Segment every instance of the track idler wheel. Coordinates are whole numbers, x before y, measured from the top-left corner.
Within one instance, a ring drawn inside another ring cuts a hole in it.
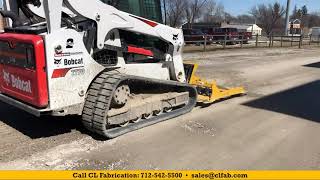
[[[128,101],[130,93],[130,89],[128,85],[124,84],[120,85],[116,88],[116,89],[113,95],[112,101],[112,105],[117,107],[121,107],[125,105]]]

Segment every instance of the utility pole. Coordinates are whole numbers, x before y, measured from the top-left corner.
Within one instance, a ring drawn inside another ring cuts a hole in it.
[[[285,35],[288,35],[289,23],[289,17],[290,11],[289,13],[290,9],[291,0],[287,0],[286,14],[285,25]]]
[[[164,12],[164,24],[167,25],[167,13],[166,4],[166,0],[163,0]]]

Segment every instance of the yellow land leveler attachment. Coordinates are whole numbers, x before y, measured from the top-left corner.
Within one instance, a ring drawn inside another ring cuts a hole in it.
[[[246,93],[243,87],[227,88],[221,87],[216,84],[216,81],[209,82],[206,80],[202,79],[196,75],[195,71],[196,72],[198,68],[198,64],[186,63],[184,65],[186,73],[187,80],[189,84],[195,86],[198,92],[198,102],[207,103],[211,103],[224,99],[232,97],[232,96],[243,95]]]

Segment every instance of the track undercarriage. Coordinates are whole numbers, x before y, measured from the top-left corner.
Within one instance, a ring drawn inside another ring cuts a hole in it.
[[[125,75],[113,70],[108,72],[103,72],[94,82],[89,89],[82,117],[84,126],[92,131],[109,138],[113,138],[129,132],[135,130],[175,117],[176,117],[191,111],[197,102],[197,93],[195,88],[185,83],[181,83],[172,81],[166,81],[150,79]]]

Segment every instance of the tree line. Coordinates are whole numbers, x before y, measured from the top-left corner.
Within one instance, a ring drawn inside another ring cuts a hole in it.
[[[263,29],[266,34],[282,34],[285,26],[285,6],[277,2],[273,3],[265,4],[259,4],[248,9],[248,13],[236,16],[234,16],[225,11],[223,4],[219,3],[215,0],[160,0],[164,8],[164,16],[165,22],[169,25],[173,27],[181,27],[182,25],[187,23],[191,25],[197,22],[212,23],[224,22],[244,24],[257,24]],[[309,12],[307,6],[303,6],[300,8],[296,6],[291,14],[290,19],[297,19],[301,20],[302,27],[309,28],[317,26],[320,26],[320,12]]]

